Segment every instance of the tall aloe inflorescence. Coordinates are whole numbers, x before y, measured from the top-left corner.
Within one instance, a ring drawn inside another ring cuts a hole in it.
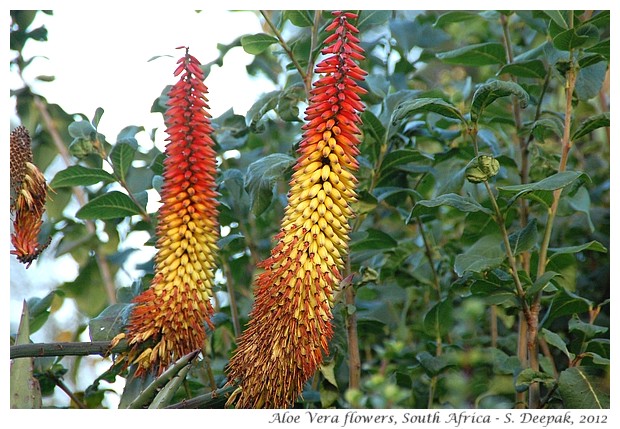
[[[236,406],[242,408],[283,408],[291,406],[302,391],[303,385],[315,372],[328,352],[328,342],[333,335],[332,316],[333,293],[340,283],[347,249],[349,228],[348,220],[354,216],[350,206],[356,197],[355,189],[357,181],[353,173],[359,167],[355,157],[358,153],[360,114],[364,108],[359,95],[366,92],[356,83],[367,74],[353,61],[363,59],[363,51],[355,34],[359,31],[348,21],[358,17],[353,13],[334,12],[335,18],[325,31],[334,32],[324,42],[326,46],[321,52],[327,57],[316,66],[315,71],[322,75],[311,91],[299,154],[292,178],[285,215],[271,255],[259,265],[266,270],[256,278],[255,301],[247,328],[238,340],[238,347],[229,364],[229,380],[239,382],[241,389]]]
[[[47,194],[47,186],[44,176],[34,163],[31,145],[31,138],[26,128],[18,125],[10,134],[10,169],[11,201],[10,208],[13,215],[13,231],[11,235],[11,242],[14,248],[10,253],[15,255],[19,261],[29,267],[50,242],[40,244],[38,238],[43,222],[42,217],[45,210],[45,205]]]
[[[206,337],[205,322],[212,328],[211,317],[213,313],[211,299],[219,231],[215,181],[216,165],[214,143],[210,136],[212,130],[206,96],[207,90],[200,64],[187,50],[179,62],[174,76],[181,76],[169,92],[168,109],[166,113],[168,135],[164,161],[163,184],[160,194],[162,203],[158,216],[155,274],[149,289],[135,299],[126,334],[129,350],[124,358],[129,363],[137,363],[136,376],[152,370],[159,374],[171,363],[187,353],[202,348]]]

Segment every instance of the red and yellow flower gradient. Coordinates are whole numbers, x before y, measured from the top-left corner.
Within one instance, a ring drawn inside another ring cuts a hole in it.
[[[168,109],[166,113],[168,135],[164,161],[163,184],[160,194],[162,203],[158,216],[155,274],[149,289],[134,299],[135,305],[130,316],[126,336],[129,348],[126,357],[127,363],[137,363],[136,377],[151,371],[160,375],[167,366],[188,353],[202,348],[206,337],[205,322],[212,328],[213,309],[210,302],[216,264],[217,241],[219,232],[215,177],[216,173],[216,156],[210,135],[212,131],[206,96],[207,90],[200,64],[186,49],[186,55],[179,60],[175,75],[181,77],[169,92]]]
[[[44,176],[34,163],[31,145],[31,138],[26,128],[18,125],[10,134],[10,166],[11,200],[10,208],[13,216],[13,230],[11,234],[11,241],[13,248],[10,253],[15,255],[19,262],[24,263],[28,269],[31,264],[50,243],[41,244],[37,241],[43,222],[42,217],[45,210],[45,205],[47,194],[47,186]]]
[[[350,206],[356,199],[356,179],[352,172],[357,170],[358,164],[355,158],[358,153],[360,113],[365,109],[359,95],[367,92],[356,83],[367,75],[354,61],[364,59],[363,51],[355,34],[359,32],[349,21],[358,18],[353,13],[334,12],[335,18],[325,31],[334,32],[326,38],[322,54],[327,57],[316,66],[315,72],[322,75],[311,91],[299,154],[292,178],[285,215],[271,255],[259,265],[264,271],[256,279],[255,300],[247,328],[241,336],[228,368],[230,382],[238,382],[240,387],[236,405],[240,408],[285,408],[291,406],[302,391],[304,384],[315,372],[328,352],[328,343],[332,336],[332,295],[341,280],[350,227],[347,221],[355,215]]]

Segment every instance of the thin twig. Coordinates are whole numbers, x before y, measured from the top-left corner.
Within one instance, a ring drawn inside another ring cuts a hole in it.
[[[312,86],[312,79],[314,72],[314,57],[313,55],[318,43],[318,33],[320,22],[321,14],[321,10],[316,10],[314,15],[314,19],[311,34],[311,39],[310,50],[308,60],[308,64],[306,72],[306,76],[304,82],[306,89],[311,88]]]
[[[224,257],[220,258],[226,279],[226,283],[227,291],[229,296],[229,300],[234,332],[236,338],[239,338],[242,332],[239,317],[238,307],[237,306],[235,294],[232,271],[228,262]]]
[[[54,382],[75,404],[79,409],[86,409],[87,407],[68,387],[66,384],[51,371],[48,371],[46,375],[50,377]]]
[[[296,59],[292,51],[283,38],[280,32],[277,28],[273,23],[266,12],[260,9],[261,14],[278,40],[279,44],[285,51],[299,73],[304,84],[307,95],[310,93],[311,86],[308,85],[307,79],[307,75],[299,63]]]

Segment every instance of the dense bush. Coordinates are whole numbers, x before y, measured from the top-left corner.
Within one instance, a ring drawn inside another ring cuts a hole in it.
[[[335,332],[323,367],[308,383],[296,407],[410,408],[451,407],[508,408],[512,407],[609,408],[609,170],[609,11],[500,11],[466,12],[360,11],[357,23],[366,57],[359,65],[366,71],[363,120],[358,191],[342,294],[337,294],[333,311]],[[208,87],[210,68],[221,63],[231,49],[243,49],[256,57],[246,71],[272,79],[278,90],[262,95],[248,112],[228,112],[212,120],[219,159],[218,184],[222,233],[215,301],[214,331],[209,333],[201,358],[193,361],[182,388],[170,383],[160,407],[194,397],[198,406],[222,407],[227,395],[225,367],[248,318],[257,263],[268,256],[280,224],[303,122],[303,111],[330,14],[322,11],[257,12],[266,33],[246,35],[221,48],[219,58],[202,60]],[[60,157],[67,165],[51,182],[43,234],[54,238],[44,257],[71,256],[80,266],[77,278],[59,286],[46,297],[29,299],[19,339],[11,332],[11,343],[25,343],[67,299],[76,302],[82,324],[75,326],[74,341],[88,328],[93,342],[109,341],[122,330],[133,298],[150,285],[153,265],[126,266],[133,249],[122,246],[133,231],[146,231],[154,237],[156,213],[147,211],[147,202],[161,186],[163,154],[155,147],[147,151],[134,138],[145,129],[130,124],[113,139],[96,131],[103,111],[85,112],[80,121],[32,90],[28,82],[15,92],[17,118],[31,132],[35,164],[43,171]],[[58,354],[59,358],[38,358],[13,361],[12,388],[34,377],[44,398],[80,375],[80,367]],[[12,11],[11,47],[16,53],[10,69],[21,74],[31,62],[20,54],[28,40],[46,40],[45,28],[31,28],[35,11]],[[73,406],[101,407],[107,382],[128,374],[110,361],[110,370],[100,374],[84,392],[72,392]],[[147,405],[152,398],[137,393],[149,380],[129,378],[119,405]],[[117,280],[119,271],[136,269],[143,274],[132,283]],[[78,354],[102,353],[91,344],[75,343]],[[153,102],[153,111],[165,112],[165,91]],[[175,373],[187,365],[187,360],[173,367]],[[36,406],[16,400],[14,407]]]

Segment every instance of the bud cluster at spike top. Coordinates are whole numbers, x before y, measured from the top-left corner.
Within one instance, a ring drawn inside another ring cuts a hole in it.
[[[10,133],[10,157],[11,211],[13,215],[13,230],[11,234],[11,242],[14,248],[10,253],[16,256],[19,262],[24,263],[28,269],[31,264],[50,243],[39,244],[38,238],[43,222],[43,216],[47,194],[47,185],[43,175],[33,162],[30,135],[25,127],[19,126]]]
[[[356,83],[367,74],[353,61],[363,59],[363,49],[358,45],[357,30],[349,21],[358,18],[354,13],[334,12],[335,18],[326,30],[334,33],[326,38],[323,53],[327,57],[314,68],[321,76],[311,90],[299,155],[290,184],[288,203],[275,246],[270,256],[259,265],[266,270],[256,278],[255,300],[248,325],[238,342],[238,346],[229,364],[229,381],[239,383],[239,393],[232,398],[238,408],[289,408],[302,392],[304,383],[316,372],[328,350],[328,342],[332,336],[332,295],[341,280],[347,249],[349,229],[348,219],[354,216],[350,204],[356,200],[355,188],[357,181],[352,172],[359,168],[355,157],[358,153],[360,115],[364,108],[359,95],[367,92]]]
[[[137,363],[136,376],[152,371],[159,374],[171,363],[194,350],[203,348],[206,336],[205,323],[212,327],[213,310],[211,302],[219,230],[216,191],[216,155],[210,135],[212,131],[206,96],[207,88],[203,82],[204,76],[197,60],[186,51],[185,56],[179,60],[175,74],[180,79],[169,91],[168,109],[166,113],[168,141],[165,151],[163,185],[160,193],[162,205],[158,214],[155,274],[149,289],[134,299],[135,305],[130,316],[126,335],[129,347],[127,363]]]

